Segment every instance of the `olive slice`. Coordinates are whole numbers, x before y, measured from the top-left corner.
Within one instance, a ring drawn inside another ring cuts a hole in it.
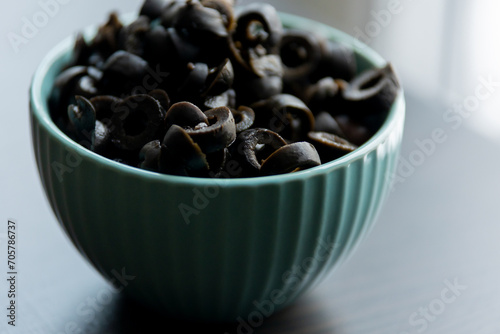
[[[270,98],[277,95],[282,94],[283,90],[283,81],[281,77],[277,76],[268,76],[266,77],[259,77],[252,79],[243,80],[238,82],[237,87],[238,94],[238,98],[240,102],[246,104],[251,104],[263,100]]]
[[[183,0],[182,1],[176,0],[172,1],[167,2],[166,6],[162,9],[161,19],[161,23],[164,27],[168,28],[172,27],[173,24],[176,18],[184,7],[187,6],[187,1]]]
[[[159,140],[153,140],[142,147],[139,153],[139,166],[140,168],[152,171],[159,171],[161,150],[161,144]]]
[[[330,111],[336,108],[335,107],[339,108],[338,100],[340,99],[339,94],[339,87],[336,81],[331,77],[327,77],[322,79],[315,84],[311,86],[306,90],[305,95],[304,101],[309,107],[314,114],[316,114],[321,111]]]
[[[209,167],[209,173],[208,175],[212,177],[219,175],[224,170],[227,160],[229,156],[229,153],[227,148],[207,155],[207,160]]]
[[[293,30],[287,30],[282,38],[280,46],[280,54],[284,68],[284,80],[297,80],[307,78],[317,67],[322,56],[320,43],[315,34],[311,34],[303,31]]]
[[[123,26],[116,12],[112,12],[109,16],[107,21],[104,25],[100,26],[96,35],[93,40],[91,47],[98,52],[101,57],[105,59],[115,52],[119,49],[118,38],[120,32]]]
[[[166,28],[161,25],[157,25],[153,27],[145,34],[144,39],[145,54],[144,58],[148,60],[152,64],[167,64],[173,62],[172,57],[172,48],[173,50],[172,42],[170,38],[169,33]]]
[[[313,144],[317,151],[323,163],[329,162],[339,158],[359,148],[345,139],[333,134],[324,132],[310,132],[308,135],[308,141]]]
[[[162,113],[165,114],[169,109],[171,105],[171,102],[169,96],[164,89],[156,89],[151,91],[147,94],[149,95],[158,101],[162,109]]]
[[[346,115],[338,115],[334,117],[345,136],[342,136],[356,145],[360,146],[370,139],[373,134],[364,124]]]
[[[65,70],[57,76],[54,83],[55,87],[65,91],[72,90],[75,85],[79,79],[88,74],[87,66],[74,66]]]
[[[153,140],[160,127],[163,118],[160,104],[155,99],[148,95],[141,94],[128,97],[117,105],[111,120],[113,126],[111,134],[113,143],[119,148],[125,150],[139,150],[147,143]]]
[[[349,114],[353,116],[364,116],[385,113],[389,111],[398,93],[399,87],[398,80],[391,64],[389,64],[384,67],[368,70],[357,76],[343,92],[343,97],[347,105]]]
[[[274,54],[266,55],[260,55],[250,49],[249,54],[249,65],[253,73],[259,77],[265,77],[274,76],[283,77],[283,69],[281,60],[279,56]]]
[[[149,17],[145,16],[139,16],[136,20],[122,28],[118,36],[119,40],[120,48],[126,51],[139,56],[143,57],[145,53],[145,38],[146,34],[150,29],[150,21]]]
[[[171,45],[171,49],[169,50],[170,58],[175,59],[175,63],[186,63],[194,61],[199,58],[199,56],[202,52],[201,46],[191,42],[185,39],[178,33],[176,29],[171,27],[167,29],[168,36],[167,43]],[[176,55],[174,57],[172,53]]]
[[[76,37],[75,44],[73,50],[72,60],[71,63],[73,66],[82,65],[86,65],[88,64],[88,60],[92,53],[92,49],[88,44],[84,38],[82,33],[78,33]]]
[[[209,121],[210,125],[207,127],[199,127],[192,129],[188,128],[186,131],[191,137],[200,147],[206,154],[212,153],[223,149],[230,146],[236,140],[236,132],[235,121],[230,109],[226,107],[220,107],[206,111],[205,114]]]
[[[219,66],[209,71],[207,79],[207,90],[201,95],[208,96],[216,96],[222,94],[233,86],[234,78],[234,70],[231,62],[227,57]]]
[[[212,8],[218,11],[221,15],[225,26],[228,31],[232,31],[235,26],[235,19],[233,7],[234,7],[234,0],[201,0],[201,4],[206,7]]]
[[[161,17],[162,14],[164,9],[167,5],[173,1],[174,0],[145,0],[143,5],[140,10],[140,16],[146,16],[152,20],[156,19]]]
[[[344,44],[326,39],[320,39],[321,53],[321,58],[315,71],[311,75],[311,81],[315,82],[325,77],[331,77],[348,81],[352,80],[356,74],[357,66],[356,57],[354,51],[351,47]]]
[[[264,3],[253,3],[237,8],[236,14],[237,20],[237,24],[233,39],[241,43],[241,47],[245,49],[252,49],[261,44],[266,49],[268,54],[277,54],[278,46],[281,40],[283,33],[283,28],[281,20],[274,6]]]
[[[165,135],[162,143],[160,161],[160,171],[170,174],[177,174],[184,169],[193,171],[208,170],[208,163],[205,155],[198,144],[194,142],[186,130],[177,125],[172,125]]]
[[[228,34],[223,17],[220,12],[215,9],[203,6],[199,1],[188,1],[186,5],[180,8],[177,13],[172,26],[185,38],[196,43],[205,43],[210,40],[227,38]]]
[[[123,50],[119,50],[111,55],[104,65],[104,75],[114,75],[119,76],[123,78],[129,78],[134,79],[138,77],[142,78],[146,74],[148,73],[147,69],[148,65],[146,61],[139,56],[133,54],[129,52]]]
[[[209,73],[209,69],[207,64],[203,63],[188,63],[187,67],[188,73],[181,85],[178,88],[177,93],[181,96],[197,96],[201,94],[205,88],[205,87]]]
[[[233,116],[235,120],[236,126],[236,133],[240,133],[248,129],[253,126],[255,119],[255,112],[250,108],[245,106],[241,106],[236,110],[237,109],[232,109]]]
[[[321,165],[321,160],[314,146],[307,142],[298,142],[286,145],[278,149],[262,162],[260,173],[261,176],[267,176],[290,173],[308,169],[314,167]]]
[[[256,129],[250,129],[240,133],[232,147],[232,154],[241,166],[242,176],[253,177],[258,175],[261,167],[261,161],[278,149],[288,144],[279,134],[264,128],[258,128]]]
[[[80,96],[76,96],[76,103],[68,106],[68,114],[69,120],[74,129],[75,135],[78,140],[85,140],[91,143],[92,137],[93,139],[96,123],[96,112],[94,107],[90,101],[84,97]]]
[[[321,112],[316,115],[315,119],[316,119],[314,131],[317,132],[325,132],[329,133],[345,138],[346,136],[342,130],[340,126],[334,117],[330,113],[326,112]]]
[[[99,120],[111,120],[113,115],[114,111],[119,103],[123,100],[115,96],[107,95],[100,95],[91,98],[90,101],[94,107],[96,112],[96,118]]]
[[[171,106],[167,113],[165,119],[165,123],[168,130],[173,124],[186,128],[193,128],[200,124],[200,123],[204,123],[208,128],[209,123],[207,115],[200,110],[197,106],[189,102],[178,102]]]
[[[87,75],[88,75],[88,66],[73,66],[66,69],[57,76],[54,83],[54,94],[52,97],[57,106],[62,109],[63,119],[67,118],[66,110],[69,104],[74,103],[74,95],[82,95],[77,93],[76,92],[76,88],[79,83],[80,79]]]
[[[294,141],[298,141],[306,137],[308,132],[314,129],[315,122],[313,114],[303,101],[292,95],[286,94],[280,94],[265,100],[254,103],[250,107],[254,109],[256,115],[256,119],[255,123],[257,127],[264,127],[276,132],[285,138]]]
[[[258,3],[254,3],[238,8],[236,29],[229,39],[229,49],[235,61],[235,65],[239,65],[240,68],[254,76],[262,77],[268,75],[277,75],[282,76],[282,71],[281,60],[278,53],[279,49],[279,45],[283,32],[283,26],[275,8],[268,4]],[[268,57],[270,54],[277,57]]]
[[[129,52],[123,50],[119,50],[109,57],[104,65],[103,76],[101,83],[105,91],[112,93],[112,95],[119,95],[130,91],[134,88],[138,86],[142,87],[144,79],[148,73],[152,72],[147,62],[142,58]]]

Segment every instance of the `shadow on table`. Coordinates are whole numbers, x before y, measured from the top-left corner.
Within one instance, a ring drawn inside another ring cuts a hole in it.
[[[213,324],[190,322],[167,317],[124,297],[120,297],[110,307],[107,321],[103,321],[99,326],[96,333],[117,334],[169,333],[177,331],[173,330],[179,328],[181,333],[230,334],[275,334],[286,333],[305,334],[324,333],[326,328],[328,333],[334,334],[334,326],[331,315],[326,314],[321,301],[309,296],[300,299],[292,305],[284,310],[275,314],[257,326],[252,326],[249,321],[243,320],[233,324]],[[165,329],[160,331],[157,329]]]

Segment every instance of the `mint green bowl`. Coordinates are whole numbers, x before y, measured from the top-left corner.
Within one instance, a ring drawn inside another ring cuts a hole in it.
[[[371,140],[355,151],[335,161],[309,170],[287,175],[248,179],[219,180],[191,178],[163,175],[134,168],[103,158],[72,141],[50,119],[47,102],[55,77],[69,58],[74,38],[68,38],[52,50],[41,63],[33,78],[30,97],[32,137],[39,172],[44,189],[57,219],[81,254],[107,279],[120,287],[123,293],[142,303],[172,316],[205,321],[235,322],[239,317],[255,321],[289,305],[299,296],[313,287],[350,255],[372,226],[388,192],[391,176],[395,169],[402,137],[405,113],[405,104],[402,90],[383,126]],[[333,28],[303,18],[282,14],[284,26],[319,32],[335,40],[351,45],[356,51],[361,70],[387,63],[379,55],[353,38]],[[116,278],[119,272],[128,275],[120,280]]]

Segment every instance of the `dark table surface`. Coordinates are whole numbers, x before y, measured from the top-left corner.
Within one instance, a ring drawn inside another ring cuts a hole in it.
[[[382,333],[470,333],[481,334],[500,333],[500,273],[498,261],[500,257],[500,231],[499,218],[500,160],[491,152],[498,152],[498,147],[466,128],[454,130],[441,120],[445,105],[422,102],[410,94],[407,99],[408,112],[404,142],[401,157],[407,161],[418,147],[413,140],[427,139],[435,128],[441,128],[447,132],[447,141],[436,146],[435,153],[427,157],[423,164],[404,176],[404,181],[396,184],[385,205],[374,229],[348,262],[338,268],[322,283],[285,310],[267,319],[263,325],[246,331],[241,327],[183,323],[142,308],[118,294],[110,294],[110,287],[77,252],[63,233],[42,195],[39,184],[33,184],[37,201],[44,201],[44,205],[36,206],[38,212],[25,213],[16,218],[19,226],[18,327],[7,326],[3,315],[0,327],[0,334],[15,333],[157,333],[156,327],[172,333],[174,325],[179,325],[183,332],[226,333],[333,333],[337,334]],[[6,296],[2,292],[0,302],[5,304]],[[5,281],[1,290],[6,291]]]
[[[419,333],[500,334],[500,241],[500,149],[498,144],[485,138],[470,128],[466,122],[456,129],[442,119],[450,105],[436,99],[421,98],[412,89],[407,92],[407,119],[402,152],[402,165],[408,164],[420,149],[416,142],[431,138],[434,129],[443,129],[447,138],[415,166],[402,170],[403,177],[388,198],[372,232],[348,261],[338,268],[318,286],[285,310],[266,320],[264,324],[245,331],[237,326],[228,326],[185,323],[155,313],[126,300],[123,295],[111,293],[111,288],[75,249],[58,224],[44,196],[33,159],[27,109],[27,93],[30,77],[42,57],[54,43],[76,29],[104,19],[104,14],[97,17],[79,15],[81,3],[73,2],[68,4],[16,54],[6,38],[0,40],[0,89],[2,100],[0,131],[0,176],[0,334],[26,334],[97,333],[101,334],[178,332],[173,327],[181,328],[180,332],[224,333],[393,334]],[[18,297],[16,327],[7,326],[6,222],[10,217],[18,223]],[[29,17],[39,9],[38,4],[19,1],[0,13],[0,36],[22,29],[23,16]],[[133,10],[132,2],[128,1],[123,11]],[[117,7],[119,2],[109,2],[108,8]]]

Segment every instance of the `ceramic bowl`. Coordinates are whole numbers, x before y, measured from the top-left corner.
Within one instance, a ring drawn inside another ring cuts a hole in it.
[[[404,95],[401,91],[380,130],[363,146],[342,158],[305,171],[285,175],[246,179],[216,180],[163,175],[131,167],[109,160],[86,149],[70,139],[55,125],[50,116],[47,102],[56,76],[69,59],[74,41],[72,36],[55,47],[42,61],[33,78],[30,96],[32,139],[41,182],[57,219],[67,235],[85,258],[108,280],[129,297],[172,316],[207,321],[234,322],[238,319],[260,319],[288,306],[298,297],[319,283],[341,263],[350,256],[372,227],[388,193],[391,176],[395,169],[402,137],[405,112]],[[317,32],[354,48],[360,71],[372,67],[385,65],[386,61],[370,48],[334,28],[299,17],[282,14],[284,26]]]

